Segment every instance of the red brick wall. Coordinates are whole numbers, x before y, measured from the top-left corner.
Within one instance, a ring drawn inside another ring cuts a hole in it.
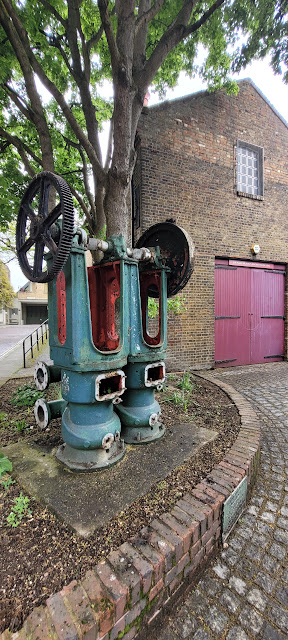
[[[286,263],[288,254],[288,157],[288,128],[250,81],[241,81],[238,96],[228,96],[222,91],[212,94],[205,92],[143,110],[139,127],[141,147],[137,179],[141,184],[141,228],[136,231],[136,237],[151,225],[172,217],[192,235],[196,248],[195,271],[183,294],[186,298],[187,311],[178,316],[170,316],[168,331],[168,365],[179,370],[189,366],[195,368],[208,368],[214,365],[214,264],[216,256],[235,258],[252,259],[251,248],[252,243],[260,244],[261,250],[257,260]],[[264,148],[264,200],[259,200],[238,196],[236,190],[236,169],[235,146],[238,139]]]

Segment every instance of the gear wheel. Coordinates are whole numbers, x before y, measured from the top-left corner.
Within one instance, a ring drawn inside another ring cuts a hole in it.
[[[34,178],[27,189],[22,199],[18,215],[16,230],[16,247],[19,264],[24,274],[30,281],[43,283],[51,281],[62,269],[69,255],[73,238],[74,224],[73,202],[70,190],[64,179],[50,171],[44,171]],[[47,269],[44,260],[44,250],[51,252],[52,258]],[[49,212],[52,195],[57,204]],[[57,220],[61,217],[61,223]]]
[[[169,268],[167,279],[167,293],[168,297],[173,296],[184,288],[193,272],[194,266],[194,258],[195,248],[192,240],[185,230],[173,223],[168,221],[161,223],[157,223],[144,232],[137,242],[136,247],[140,248],[144,247],[151,248],[159,246],[162,259],[164,265]],[[150,288],[148,294],[152,297],[157,297],[158,293],[154,291]]]

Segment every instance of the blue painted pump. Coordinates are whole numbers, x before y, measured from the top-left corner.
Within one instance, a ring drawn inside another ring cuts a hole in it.
[[[49,172],[43,172],[31,182],[22,200],[17,221],[16,243],[19,262],[24,273],[31,281],[48,282],[48,307],[50,356],[55,364],[37,363],[34,376],[37,387],[43,390],[53,381],[61,380],[62,399],[53,402],[37,401],[34,410],[36,421],[42,430],[55,417],[62,415],[62,434],[64,443],[59,447],[56,456],[64,464],[74,471],[91,471],[108,467],[122,459],[125,453],[125,443],[142,444],[159,439],[165,433],[159,404],[155,398],[155,389],[164,382],[167,339],[167,295],[173,295],[185,285],[192,271],[193,246],[184,231],[170,223],[155,225],[143,235],[144,245],[140,241],[135,249],[127,248],[123,236],[113,236],[105,242],[92,238],[88,241],[86,233],[80,229],[73,229],[73,202],[69,188],[63,179]],[[148,297],[156,297],[160,300],[158,322],[151,333],[148,317]],[[100,263],[86,268],[86,249],[103,251],[104,256]],[[56,206],[50,211],[50,187],[56,198]],[[35,247],[31,262],[28,252]]]
[[[45,377],[55,379],[61,375],[61,393],[64,400],[62,418],[62,435],[64,442],[57,451],[57,458],[72,470],[87,471],[110,466],[121,459],[125,452],[124,441],[135,444],[153,441],[162,436],[165,430],[160,419],[160,405],[155,399],[155,389],[165,378],[164,360],[167,343],[166,315],[167,299],[167,269],[163,266],[160,256],[154,251],[154,269],[161,284],[160,332],[157,345],[149,345],[143,337],[141,287],[139,273],[139,262],[127,254],[123,238],[109,239],[107,243],[109,247],[99,268],[105,272],[106,265],[117,264],[119,275],[119,290],[117,326],[115,330],[119,337],[117,349],[97,348],[93,320],[95,315],[92,303],[102,308],[109,304],[109,296],[115,292],[106,290],[105,300],[91,297],[88,272],[85,258],[86,248],[76,235],[73,240],[68,260],[58,276],[49,283],[48,300],[50,355],[54,362],[53,367],[40,363],[35,374],[36,381]],[[38,406],[35,410],[38,424],[43,415],[37,415]],[[48,268],[52,257],[48,255]],[[140,278],[145,280],[145,272]]]

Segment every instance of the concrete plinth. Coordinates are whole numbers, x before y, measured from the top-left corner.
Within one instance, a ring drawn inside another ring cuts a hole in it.
[[[128,445],[125,457],[113,467],[106,470],[80,474],[74,473],[58,461],[55,456],[56,451],[29,445],[20,442],[4,447],[3,451],[13,463],[13,474],[27,493],[38,499],[81,535],[88,538],[96,528],[106,523],[141,496],[146,494],[153,485],[163,479],[174,469],[193,456],[201,446],[214,439],[218,433],[214,431],[196,427],[188,422],[176,425],[167,431],[162,439],[141,447]]]

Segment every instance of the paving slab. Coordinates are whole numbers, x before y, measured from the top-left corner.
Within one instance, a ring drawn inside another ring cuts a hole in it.
[[[167,430],[162,438],[153,443],[135,446],[127,445],[126,455],[113,467],[98,472],[76,474],[60,463],[55,456],[56,450],[17,443],[2,448],[13,464],[13,472],[20,484],[28,494],[40,500],[81,535],[86,537],[92,534],[95,528],[106,523],[138,498],[148,492],[152,485],[165,478],[169,472],[179,466],[199,451],[200,447],[217,437],[217,432],[195,426],[190,422],[177,424]]]
[[[49,345],[47,341],[44,341],[44,344],[40,343],[39,350],[35,349],[35,354],[32,361],[28,356],[27,360],[27,364],[26,368],[23,368],[23,353],[22,340],[10,349],[0,356],[0,387],[4,385],[10,378],[20,378],[33,377],[35,363],[38,358],[47,362],[51,362],[49,352]]]
[[[203,572],[200,581],[184,602],[153,634],[157,640],[203,639],[208,640],[253,640],[257,638],[265,640],[285,640],[288,636],[288,428],[288,362],[221,369],[206,373],[211,381],[218,380],[227,382],[250,401],[261,420],[261,466],[252,496],[238,524],[228,538],[225,547],[211,566]]]

